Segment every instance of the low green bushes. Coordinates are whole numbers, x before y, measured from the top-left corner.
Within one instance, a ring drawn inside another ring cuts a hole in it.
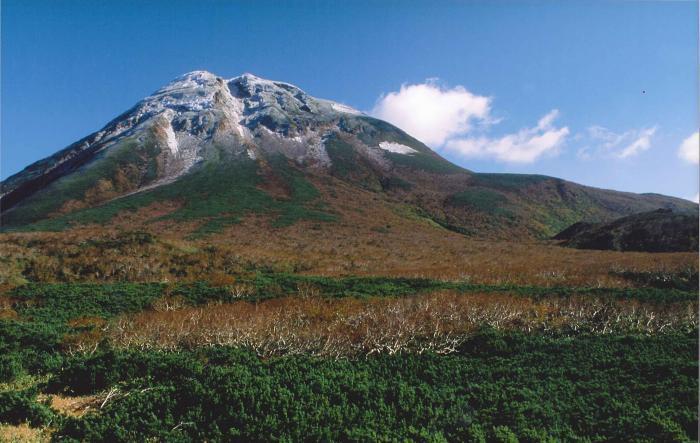
[[[124,313],[137,312],[150,307],[159,298],[165,296],[179,297],[189,305],[198,305],[214,301],[225,302],[243,299],[253,301],[278,297],[311,295],[326,297],[386,297],[409,296],[430,291],[453,290],[458,292],[503,293],[536,298],[586,295],[616,299],[633,299],[645,302],[663,303],[668,302],[691,302],[697,300],[697,291],[655,288],[603,288],[539,287],[504,285],[486,285],[412,278],[358,277],[334,278],[258,272],[231,278],[235,283],[214,286],[206,282],[180,283],[173,285],[161,283],[32,283],[17,288],[9,294],[14,301],[13,307],[22,319],[44,324],[64,324],[69,320],[85,317],[107,318]]]
[[[84,441],[129,441],[151,439],[170,441],[396,441],[406,440],[429,441],[684,441],[697,439],[697,335],[666,335],[651,337],[617,336],[589,336],[572,339],[485,331],[476,335],[455,355],[384,355],[358,360],[334,360],[297,356],[260,360],[247,350],[215,347],[183,353],[103,350],[91,356],[80,355],[69,358],[50,384],[54,389],[77,393],[93,393],[117,385],[118,392],[102,411],[67,421],[54,437]]]
[[[648,287],[662,289],[671,289],[687,291],[697,291],[699,282],[698,275],[698,271],[692,268],[688,268],[677,272],[663,271],[634,271],[628,270],[612,271],[611,274],[625,279],[643,287]]]
[[[38,391],[34,388],[28,390],[0,392],[0,422],[7,424],[16,425],[27,423],[34,427],[45,426],[50,424],[58,419],[57,414],[46,403],[37,401],[37,397]]]

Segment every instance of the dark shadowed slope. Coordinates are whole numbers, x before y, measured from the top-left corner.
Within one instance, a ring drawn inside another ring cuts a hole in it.
[[[647,212],[624,217],[609,223],[590,223],[580,222],[571,226],[553,238],[563,241],[562,245],[583,249],[617,250],[622,251],[669,252],[683,252],[698,251],[698,214],[676,213],[670,210],[659,209],[655,211]]]

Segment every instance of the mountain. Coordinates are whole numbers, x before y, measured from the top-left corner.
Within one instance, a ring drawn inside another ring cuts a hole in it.
[[[334,227],[351,223],[373,223],[378,213],[391,214],[394,220],[432,225],[437,234],[444,229],[479,237],[522,238],[547,238],[576,221],[607,221],[626,215],[663,208],[693,212],[698,205],[679,199],[652,194],[641,195],[591,188],[548,176],[476,173],[454,165],[400,129],[337,102],[312,97],[293,85],[247,74],[227,80],[205,71],[195,71],[176,79],[107,124],[104,128],[11,176],[0,184],[3,230],[59,230],[84,224],[110,225],[125,215],[137,214],[130,222],[165,229],[184,230],[194,237],[222,232],[247,217],[258,217],[272,229],[307,221],[316,226]]]
[[[699,219],[697,213],[693,214],[675,213],[667,208],[658,210],[627,216],[608,223],[594,223],[578,222],[556,235],[553,239],[562,240],[562,245],[582,249],[657,252],[687,252],[698,251],[698,227]]]

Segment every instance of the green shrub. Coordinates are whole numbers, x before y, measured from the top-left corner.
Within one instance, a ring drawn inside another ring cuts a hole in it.
[[[47,425],[57,418],[53,410],[45,404],[37,402],[37,390],[20,391],[0,392],[0,423],[15,425],[27,423],[34,427]]]
[[[468,207],[482,212],[491,213],[497,211],[508,212],[501,207],[507,203],[507,199],[502,193],[485,188],[472,187],[460,192],[454,194],[448,199],[448,203],[453,206],[464,207]]]
[[[474,176],[476,185],[493,188],[500,188],[506,190],[520,190],[528,186],[550,180],[558,180],[551,177],[541,175],[527,174],[493,173],[475,173]]]
[[[502,443],[518,443],[519,441],[516,435],[506,426],[495,426],[494,429],[494,433],[495,441]]]
[[[13,380],[24,373],[24,370],[20,356],[15,353],[8,353],[0,355],[0,383],[5,382],[9,382]]]
[[[698,275],[698,271],[692,268],[688,268],[676,272],[666,271],[634,271],[628,270],[612,271],[611,275],[617,276],[633,282],[640,286],[664,289],[673,289],[687,291],[697,291],[699,282]]]
[[[137,312],[149,307],[154,300],[162,294],[164,285],[157,283],[136,284],[132,283],[115,283],[105,284],[83,283],[61,283],[35,284],[31,283],[14,289],[12,295],[19,300],[15,310],[23,317],[38,323],[51,324],[63,324],[69,320],[80,317],[95,316],[106,318],[119,314],[129,312]]]
[[[423,153],[421,152],[411,155],[402,154],[390,152],[386,152],[385,155],[395,164],[413,169],[425,171],[438,174],[451,174],[465,172],[464,169],[458,166],[430,153]]]
[[[67,421],[55,438],[69,437],[82,441],[131,441],[151,438],[166,441],[267,441],[274,440],[299,441],[565,441],[693,440],[697,438],[697,335],[547,337],[484,330],[456,355],[382,355],[360,360],[331,360],[300,356],[259,359],[249,350],[216,347],[183,352],[101,350],[92,356],[78,355],[69,359],[50,384],[60,391],[91,393],[117,385],[122,393],[98,413]]]

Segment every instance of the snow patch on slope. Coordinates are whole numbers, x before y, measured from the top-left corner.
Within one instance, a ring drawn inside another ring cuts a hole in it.
[[[408,146],[401,144],[393,142],[388,142],[384,141],[384,142],[379,143],[379,148],[389,152],[403,154],[407,155],[411,155],[418,152],[414,149]]]
[[[349,106],[338,103],[333,102],[331,105],[332,109],[336,111],[337,112],[353,114],[358,115],[362,115],[363,113]]]

